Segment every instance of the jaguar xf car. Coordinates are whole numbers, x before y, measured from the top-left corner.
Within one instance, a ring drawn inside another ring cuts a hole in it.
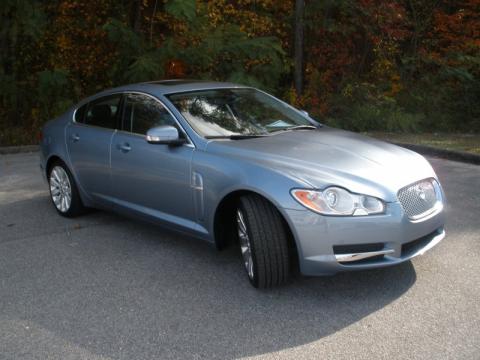
[[[135,84],[112,89],[90,96],[44,126],[41,143],[41,170],[48,183],[52,202],[59,215],[70,217],[80,215],[90,208],[109,210],[161,224],[215,244],[220,249],[237,245],[248,278],[253,286],[263,288],[283,284],[295,270],[307,276],[328,275],[343,271],[377,268],[398,264],[424,253],[445,237],[444,193],[435,172],[423,157],[412,151],[358,134],[326,126],[284,102],[255,88],[230,83],[176,80]]]

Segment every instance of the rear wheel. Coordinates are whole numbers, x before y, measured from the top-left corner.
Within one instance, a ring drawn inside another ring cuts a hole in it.
[[[258,288],[267,288],[283,284],[288,280],[289,274],[288,233],[286,230],[284,222],[278,210],[269,202],[265,199],[257,195],[248,195],[240,198],[236,213],[236,220],[237,230],[244,266],[250,281],[252,285]]]
[[[73,217],[82,214],[85,210],[80,197],[75,183],[73,177],[67,167],[62,162],[56,162],[51,166],[48,179],[51,199],[58,213],[63,216],[68,217]]]

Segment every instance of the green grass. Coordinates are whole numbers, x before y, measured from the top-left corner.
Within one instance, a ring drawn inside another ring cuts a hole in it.
[[[480,134],[459,134],[437,133],[419,133],[417,134],[401,133],[367,132],[365,135],[392,142],[411,144],[424,145],[443,149],[467,152],[476,154],[480,154]]]

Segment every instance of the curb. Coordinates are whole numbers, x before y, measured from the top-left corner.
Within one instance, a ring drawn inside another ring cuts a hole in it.
[[[480,165],[480,155],[476,154],[458,151],[442,149],[423,145],[409,144],[404,143],[392,142],[394,144],[420,153],[424,155],[428,155],[445,159],[449,160],[456,161],[478,165]]]
[[[0,146],[0,155],[10,154],[23,153],[28,153],[35,152],[39,151],[39,146],[37,145],[26,145],[22,146]]]

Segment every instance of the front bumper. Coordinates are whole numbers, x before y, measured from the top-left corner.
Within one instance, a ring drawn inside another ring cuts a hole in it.
[[[343,271],[367,269],[382,267],[398,264],[424,253],[440,242],[444,237],[445,212],[443,208],[436,213],[423,219],[412,221],[407,218],[399,202],[387,204],[386,214],[354,217],[341,217],[323,216],[308,210],[298,210],[284,209],[293,234],[296,240],[301,274],[314,276],[319,275],[328,275]]]

